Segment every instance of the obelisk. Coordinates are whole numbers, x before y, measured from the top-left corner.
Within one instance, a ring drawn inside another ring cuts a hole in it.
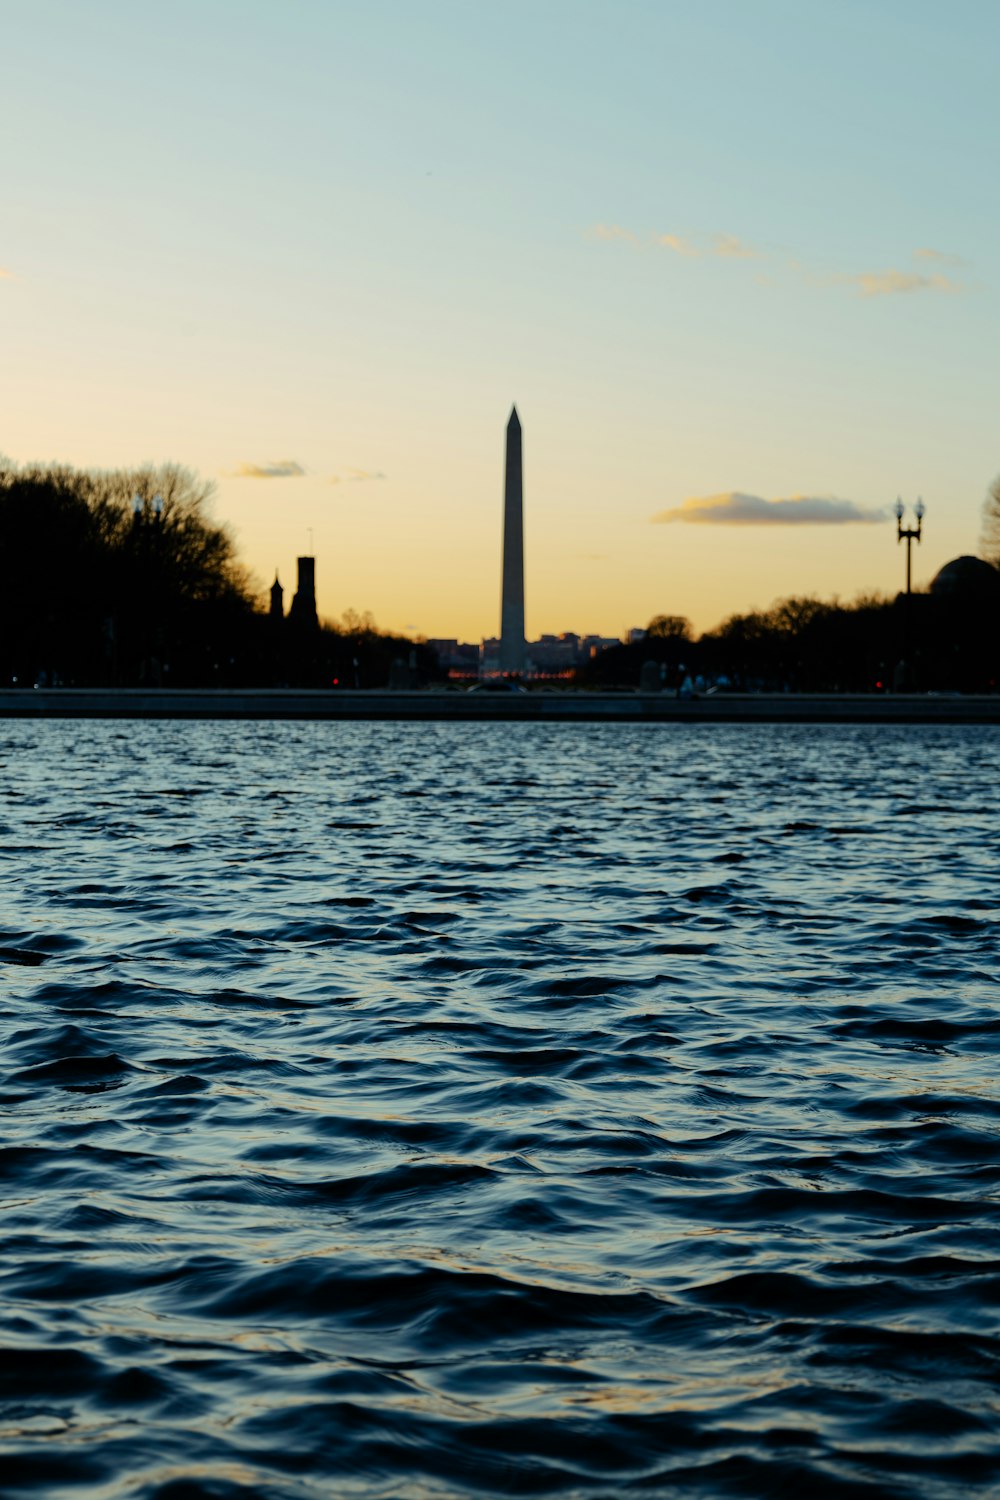
[[[506,441],[500,645],[500,670],[504,673],[522,673],[525,667],[523,554],[522,433],[516,407],[513,407],[506,431]]]

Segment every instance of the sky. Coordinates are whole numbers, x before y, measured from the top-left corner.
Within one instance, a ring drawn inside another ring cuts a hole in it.
[[[995,184],[1000,6],[986,0],[554,0],[171,0],[0,0],[4,62],[0,115],[0,452],[17,463],[41,460],[107,469],[174,460],[216,483],[213,517],[228,524],[262,591],[275,576],[294,589],[296,555],[315,553],[320,616],[369,610],[383,629],[472,640],[498,632],[504,431],[514,401],[523,422],[527,631],[619,634],[661,612],[687,616],[698,631],[789,594],[847,598],[902,588],[905,561],[891,512],[897,496],[927,507],[913,578],[924,585],[949,558],[978,550],[982,499],[1000,469],[997,417],[1000,203]]]

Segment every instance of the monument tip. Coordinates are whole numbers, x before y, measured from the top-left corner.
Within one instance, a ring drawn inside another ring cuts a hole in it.
[[[508,425],[513,425],[520,426],[519,416],[517,412],[516,405],[512,405],[512,407]]]

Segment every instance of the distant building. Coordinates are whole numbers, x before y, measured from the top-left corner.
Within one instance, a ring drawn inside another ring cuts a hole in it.
[[[270,590],[270,618],[280,620],[284,618],[283,597],[283,589],[276,573],[275,579]]]
[[[538,640],[525,642],[526,659],[525,671],[528,676],[554,677],[569,674],[604,650],[621,644],[619,638],[592,634],[581,636],[573,632],[565,632],[559,635],[542,635]],[[480,654],[480,675],[484,677],[496,676],[504,672],[501,639],[494,637],[483,639]]]
[[[930,593],[935,596],[965,601],[994,598],[1000,590],[1000,573],[994,566],[980,558],[970,555],[963,555],[945,564],[935,576],[930,585]]]
[[[500,637],[483,638],[480,647],[479,670],[481,676],[486,677],[497,675],[501,672],[500,643]]]
[[[531,670],[542,675],[558,675],[571,672],[580,664],[580,637],[571,631],[561,635],[543,634],[539,639],[528,644],[527,651]]]
[[[440,667],[450,675],[458,678],[478,676],[481,650],[479,644],[461,642],[455,638],[437,638],[428,640],[426,644],[436,654]]]
[[[579,637],[579,657],[581,664],[592,660],[604,651],[622,645],[620,637],[609,637],[593,634]]]

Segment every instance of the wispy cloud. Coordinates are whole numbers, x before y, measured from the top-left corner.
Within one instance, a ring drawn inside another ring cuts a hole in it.
[[[758,257],[759,253],[735,235],[728,233],[719,233],[710,240],[698,242],[673,233],[668,233],[655,236],[655,244],[686,258],[754,259]]]
[[[334,474],[329,476],[328,483],[335,485],[345,482],[364,482],[385,480],[387,476],[381,471],[372,471],[356,468],[348,468],[344,474]]]
[[[297,477],[305,475],[306,471],[297,461],[286,459],[261,464],[249,463],[243,463],[234,471],[235,477],[258,478],[268,479],[282,477]]]
[[[709,253],[720,258],[731,259],[752,259],[758,257],[758,252],[734,235],[728,234],[720,234],[716,238]]]
[[[632,231],[617,224],[597,223],[587,230],[585,235],[589,238],[604,241],[623,240],[632,243],[638,243],[638,236]]]
[[[665,250],[687,261],[708,259],[756,261],[765,267],[770,263],[776,276],[791,271],[815,286],[849,288],[865,299],[925,292],[955,294],[964,291],[962,282],[934,267],[959,267],[966,264],[959,255],[924,246],[911,252],[913,259],[925,265],[926,269],[890,269],[879,271],[821,273],[796,259],[759,250],[734,234],[721,232],[714,235],[685,236],[674,231],[643,236],[622,225],[598,223],[585,232],[588,238],[607,242],[621,240],[641,248]],[[761,284],[774,284],[774,278],[760,268],[753,278]]]
[[[706,258],[737,259],[757,258],[758,252],[735,235],[728,233],[718,233],[713,237],[689,238],[674,232],[649,234],[642,236],[621,224],[600,222],[585,231],[585,238],[604,242],[623,241],[639,247],[666,249],[683,258],[696,259]]]
[[[966,264],[963,258],[955,254],[941,251],[931,248],[919,248],[913,252],[915,259],[926,260],[952,266],[962,266]]]
[[[678,255],[687,258],[698,258],[703,253],[693,242],[686,240],[677,234],[670,233],[658,235],[654,242],[660,247],[668,249]]]
[[[768,499],[739,492],[726,493],[686,499],[681,505],[660,512],[651,518],[656,524],[677,522],[714,525],[821,525],[868,524],[884,521],[888,516],[884,510],[863,507],[852,501],[828,496],[794,496],[786,498]]]
[[[891,269],[886,271],[861,273],[837,279],[853,285],[864,298],[910,294],[917,292],[932,292],[957,293],[962,289],[956,281],[941,273],[927,275],[919,273]]]

